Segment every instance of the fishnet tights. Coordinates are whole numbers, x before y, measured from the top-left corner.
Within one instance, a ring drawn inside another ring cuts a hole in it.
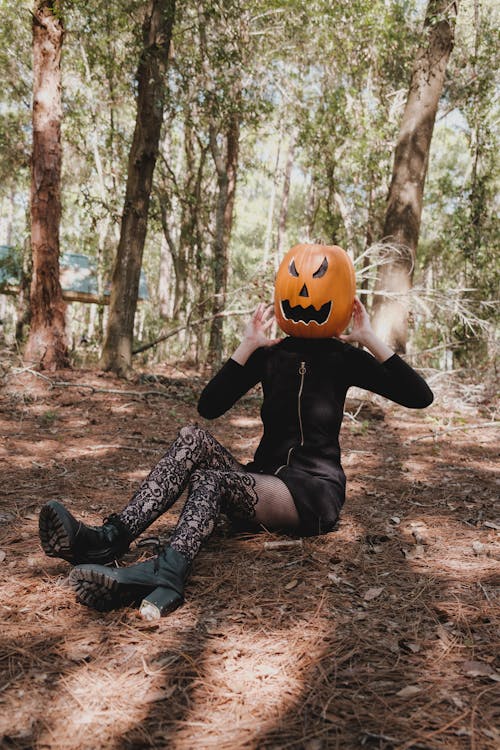
[[[299,525],[299,518],[292,498],[286,485],[276,476],[250,473],[208,432],[196,426],[188,426],[181,429],[178,437],[141,485],[127,506],[120,514],[120,518],[135,537],[142,533],[150,524],[171,507],[188,486],[188,497],[170,541],[171,546],[190,560],[197,554],[204,540],[212,534],[221,511],[236,521],[245,521],[256,527],[261,524],[267,528],[293,528]]]

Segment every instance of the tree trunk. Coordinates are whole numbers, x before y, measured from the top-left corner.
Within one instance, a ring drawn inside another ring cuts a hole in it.
[[[408,330],[408,294],[411,288],[422,212],[422,200],[430,147],[436,113],[444,82],[447,63],[454,43],[454,27],[459,3],[447,0],[429,0],[424,25],[423,38],[414,63],[409,91],[395,152],[392,180],[389,190],[383,233],[383,239],[395,247],[391,261],[380,266],[375,287],[376,294],[373,306],[373,322],[376,332],[398,352],[405,352]]]
[[[279,167],[283,133],[283,128],[280,127],[278,138],[276,158],[272,181],[271,193],[269,201],[267,221],[263,253],[263,266],[265,270],[269,261],[269,258],[272,245],[273,228],[275,207],[279,175],[280,170]]]
[[[160,132],[162,126],[168,58],[175,8],[175,0],[150,0],[143,25],[143,49],[137,72],[138,91],[136,125],[129,157],[125,202],[122,218],[121,231],[113,272],[108,327],[100,362],[102,368],[126,377],[131,369],[134,320],[137,303],[140,273],[146,233],[153,173],[158,153]]]
[[[172,273],[173,265],[171,256],[166,237],[163,235],[160,252],[160,263],[158,285],[159,315],[161,319],[166,320],[170,318],[172,314],[172,298],[170,284]]]
[[[281,262],[282,248],[285,235],[287,218],[291,179],[291,174],[293,166],[294,160],[296,138],[296,134],[293,134],[289,145],[285,169],[284,180],[277,235],[275,259],[275,269],[277,270]]]
[[[367,219],[365,233],[365,243],[364,250],[365,252],[370,248],[373,243],[373,231],[372,227],[373,217],[374,189],[374,177],[372,172],[369,181],[368,202]],[[367,306],[368,298],[367,294],[369,286],[369,281],[367,277],[367,271],[371,261],[369,254],[366,254],[363,260],[363,264],[361,272],[361,280],[358,291],[359,298],[363,305]]]
[[[219,315],[225,309],[228,273],[228,249],[233,217],[239,150],[239,135],[240,129],[239,112],[232,114],[225,139],[225,157],[220,152],[214,125],[210,127],[210,140],[212,153],[216,167],[218,183],[218,192],[215,222],[215,235],[213,245],[214,283],[215,291],[212,309],[213,319],[211,325],[208,358],[211,367],[215,369],[220,366],[222,360],[223,342],[223,318]]]
[[[308,186],[307,193],[305,217],[305,230],[306,238],[309,242],[313,241],[316,221],[316,217],[318,209],[317,192],[314,178],[312,175]]]
[[[53,370],[69,366],[65,329],[64,305],[59,277],[59,229],[61,213],[61,122],[62,116],[61,93],[61,54],[64,32],[61,16],[61,3],[57,0],[36,0],[32,17],[33,49],[33,136],[31,171],[31,239],[33,263],[30,294],[31,324],[24,358],[42,369]]]
[[[32,270],[33,258],[31,250],[31,241],[28,237],[23,244],[22,266],[18,292],[16,300],[16,309],[15,340],[20,350],[23,344],[25,326],[30,324],[31,317],[30,292],[32,277]]]

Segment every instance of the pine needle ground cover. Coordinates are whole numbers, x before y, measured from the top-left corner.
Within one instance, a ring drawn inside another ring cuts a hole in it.
[[[98,524],[107,513],[119,510],[183,425],[197,419],[195,404],[202,380],[197,375],[163,367],[159,375],[131,384],[88,371],[56,373],[49,378],[11,369],[4,377],[0,408],[1,447],[0,568],[1,591],[0,732],[2,748],[30,749],[209,748],[383,749],[490,750],[499,746],[500,674],[498,663],[498,536],[498,439],[491,397],[485,387],[452,385],[441,375],[431,382],[438,396],[432,408],[416,413],[352,391],[342,433],[343,459],[348,481],[348,498],[337,530],[323,537],[295,540],[285,547],[273,543],[284,539],[272,534],[234,535],[224,521],[195,562],[184,607],[157,623],[144,623],[133,608],[103,615],[76,604],[67,582],[69,564],[44,556],[37,539],[37,517],[42,503],[57,498],[86,522]],[[260,435],[259,401],[253,394],[207,428],[241,460],[250,460]],[[175,508],[150,530],[166,540],[178,512]],[[133,546],[123,562],[131,563],[150,554]]]

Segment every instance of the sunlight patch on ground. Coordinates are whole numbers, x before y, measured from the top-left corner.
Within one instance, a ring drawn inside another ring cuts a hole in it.
[[[241,416],[233,417],[229,419],[230,425],[237,427],[250,428],[252,429],[256,427],[260,430],[262,423],[260,419],[251,417]]]
[[[418,522],[408,518],[402,522],[398,530],[401,539],[402,549],[411,567],[420,572],[424,571],[435,579],[443,581],[448,579],[456,580],[458,572],[461,581],[476,581],[491,574],[492,571],[500,569],[500,546],[496,537],[496,532],[492,527],[485,541],[483,533],[487,530],[460,523],[446,515],[427,516],[418,514]],[[419,534],[424,536],[422,544],[416,544]],[[484,542],[479,542],[478,538],[480,530]],[[417,533],[417,540],[413,537]],[[486,516],[483,520],[487,522]]]
[[[99,668],[94,665],[83,665],[72,675],[61,678],[57,692],[45,709],[49,722],[39,738],[39,745],[74,750],[85,748],[98,748],[110,734],[117,736],[122,734],[142,720],[146,714],[151,703],[166,697],[161,691],[161,678],[146,676],[142,668],[129,669],[111,659],[103,659],[104,664]]]
[[[242,634],[241,630],[221,630],[220,636],[207,643],[202,672],[192,687],[192,707],[176,733],[172,748],[187,748],[195,727],[197,746],[205,748],[220,748],[253,747],[259,735],[281,726],[288,713],[303,697],[307,676],[316,665],[324,647],[323,637],[332,637],[332,622],[312,613],[311,617],[281,631],[261,634],[255,631]]]

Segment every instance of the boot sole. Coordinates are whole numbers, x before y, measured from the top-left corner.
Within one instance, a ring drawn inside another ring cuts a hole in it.
[[[117,609],[139,603],[142,599],[151,589],[142,587],[133,587],[121,583],[114,578],[101,571],[81,569],[74,569],[70,575],[70,582],[76,593],[76,598],[79,603],[103,612]]]
[[[67,518],[69,512],[58,501],[50,501],[40,510],[39,521],[39,535],[42,548],[47,556],[63,559],[73,565],[91,563],[105,565],[123,556],[128,549],[128,544],[124,545],[122,549],[111,549],[99,552],[89,549],[85,552],[76,550],[76,537],[74,525]]]
[[[62,508],[57,501],[52,501],[42,507],[39,518],[39,533],[41,545],[43,550],[47,556],[65,559],[67,562],[76,562],[71,547],[72,539],[66,528],[63,521],[58,512],[58,507]]]

